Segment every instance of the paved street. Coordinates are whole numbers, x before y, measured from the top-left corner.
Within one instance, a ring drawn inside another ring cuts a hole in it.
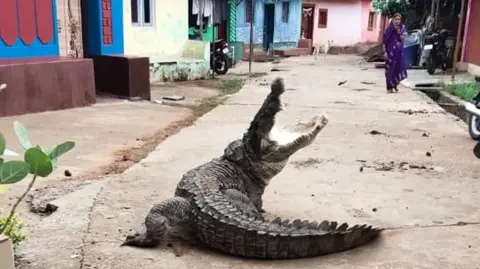
[[[479,186],[480,162],[471,153],[474,143],[469,137],[464,123],[447,114],[431,100],[419,93],[404,88],[397,94],[387,94],[384,88],[383,71],[359,66],[355,57],[329,55],[325,61],[321,56],[315,63],[312,57],[290,58],[274,66],[287,71],[269,72],[268,76],[251,80],[244,88],[225,103],[199,119],[193,126],[185,128],[159,145],[148,157],[119,176],[96,182],[59,199],[60,208],[57,212],[43,219],[22,249],[24,256],[31,263],[24,263],[21,269],[91,269],[156,269],[211,268],[256,269],[265,268],[288,269],[296,267],[340,269],[353,268],[458,268],[473,269],[478,267],[480,256],[480,233]],[[205,249],[185,248],[181,257],[176,257],[171,249],[139,249],[118,247],[130,229],[137,230],[153,203],[171,196],[177,183],[186,171],[221,154],[228,142],[241,136],[269,90],[269,86],[260,84],[265,79],[269,84],[275,76],[284,76],[288,89],[283,97],[288,106],[278,117],[278,123],[291,123],[298,119],[306,119],[325,110],[331,121],[313,144],[294,155],[283,172],[274,179],[266,192],[264,206],[269,214],[293,218],[324,219],[352,224],[371,224],[388,229],[376,243],[351,251],[318,258],[286,261],[252,261],[215,253]],[[345,80],[345,85],[337,86],[338,82]],[[268,65],[253,63],[269,69]],[[414,113],[401,113],[408,109]]]

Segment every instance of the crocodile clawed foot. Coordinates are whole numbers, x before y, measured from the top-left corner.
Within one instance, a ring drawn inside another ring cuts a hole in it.
[[[140,236],[140,234],[138,233],[133,234],[135,235],[129,235],[126,237],[126,241],[132,240],[135,239],[135,238]]]
[[[154,240],[146,237],[146,234],[142,234],[136,233],[137,234],[127,236],[125,241],[121,244],[121,247],[126,246],[133,246],[147,248],[152,248],[157,246],[160,244],[160,240]]]

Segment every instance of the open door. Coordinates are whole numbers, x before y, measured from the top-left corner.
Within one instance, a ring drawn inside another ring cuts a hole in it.
[[[263,44],[265,51],[267,51],[272,47],[274,38],[274,27],[275,21],[274,23],[275,15],[275,5],[273,4],[265,4],[264,9],[264,29],[263,40]]]
[[[301,29],[301,37],[299,38],[306,39],[313,39],[314,10],[316,10],[315,9],[313,4],[304,4],[302,7]]]

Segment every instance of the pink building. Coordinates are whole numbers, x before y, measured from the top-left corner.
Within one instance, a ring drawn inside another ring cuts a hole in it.
[[[480,1],[476,0],[466,0],[466,7],[467,9],[465,21],[465,29],[463,39],[463,47],[461,61],[467,64],[467,68],[469,72],[476,75],[480,75],[480,48],[478,45],[480,42],[480,30],[475,30],[480,23]]]
[[[362,43],[377,42],[379,38],[381,23],[385,23],[385,19],[372,8],[371,0],[304,0],[302,12],[302,28],[305,38],[313,40],[313,44],[326,44],[328,40],[333,40],[335,46],[344,46],[353,45],[357,43]]]

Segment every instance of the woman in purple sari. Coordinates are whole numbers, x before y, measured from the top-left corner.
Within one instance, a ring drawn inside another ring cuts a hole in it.
[[[398,93],[398,89],[397,87],[400,82],[407,77],[407,75],[403,53],[403,42],[407,34],[405,25],[401,23],[402,16],[397,13],[393,17],[385,31],[383,35],[383,46],[385,58],[385,71],[387,92],[392,94],[393,90]]]

